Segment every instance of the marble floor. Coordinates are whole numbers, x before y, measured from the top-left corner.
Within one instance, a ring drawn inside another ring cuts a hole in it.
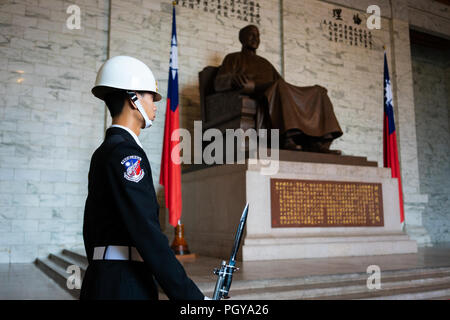
[[[365,273],[369,265],[378,265],[382,271],[406,269],[413,269],[427,267],[450,267],[450,245],[445,244],[438,247],[420,248],[417,254],[336,258],[307,259],[251,262],[238,262],[239,271],[234,274],[233,281],[245,280],[289,278],[316,275],[325,275],[345,273]],[[49,278],[33,264],[0,264],[0,300],[10,299],[19,300],[27,299],[60,300],[74,299],[70,295]],[[198,257],[195,261],[183,263],[187,273],[196,283],[207,282],[215,282],[216,276],[212,274],[213,269],[220,266],[221,259],[205,257]]]

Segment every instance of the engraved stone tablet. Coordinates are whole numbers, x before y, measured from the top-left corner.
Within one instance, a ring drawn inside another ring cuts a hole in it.
[[[380,227],[384,226],[383,215],[382,186],[380,183],[372,183],[325,181],[278,179],[271,179],[271,216],[273,228],[304,227]]]

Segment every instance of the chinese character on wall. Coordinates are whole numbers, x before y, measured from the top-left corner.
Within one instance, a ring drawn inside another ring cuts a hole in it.
[[[359,14],[345,15],[343,9],[337,8],[331,11],[332,17],[330,20],[324,19],[322,23],[323,27],[322,28],[325,36],[331,41],[337,43],[364,48],[373,49],[373,37],[372,32],[361,28],[362,20]],[[345,21],[345,17],[353,17],[349,22]]]
[[[259,25],[261,21],[260,10],[261,8],[259,2],[252,0],[178,0],[175,2],[182,7],[213,14],[227,18],[237,19],[243,21]]]

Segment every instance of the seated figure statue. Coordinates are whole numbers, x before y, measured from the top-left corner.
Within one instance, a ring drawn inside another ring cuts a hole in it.
[[[260,42],[258,28],[253,25],[248,25],[239,31],[239,39],[242,44],[242,51],[226,55],[218,71],[214,84],[215,90],[219,92],[239,88],[242,92],[251,96],[258,100],[259,105],[256,128],[279,129],[281,138],[281,147],[285,149],[340,154],[339,150],[330,150],[329,148],[333,140],[339,137],[343,134],[335,115],[332,104],[327,94],[327,90],[321,86],[299,87],[286,82],[268,60],[255,54]]]

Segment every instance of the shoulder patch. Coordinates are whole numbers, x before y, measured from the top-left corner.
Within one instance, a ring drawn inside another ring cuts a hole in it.
[[[135,155],[132,155],[125,158],[121,161],[121,163],[124,167],[125,168],[124,177],[126,179],[133,182],[139,182],[144,176],[144,171],[141,167],[140,165],[142,158]]]

